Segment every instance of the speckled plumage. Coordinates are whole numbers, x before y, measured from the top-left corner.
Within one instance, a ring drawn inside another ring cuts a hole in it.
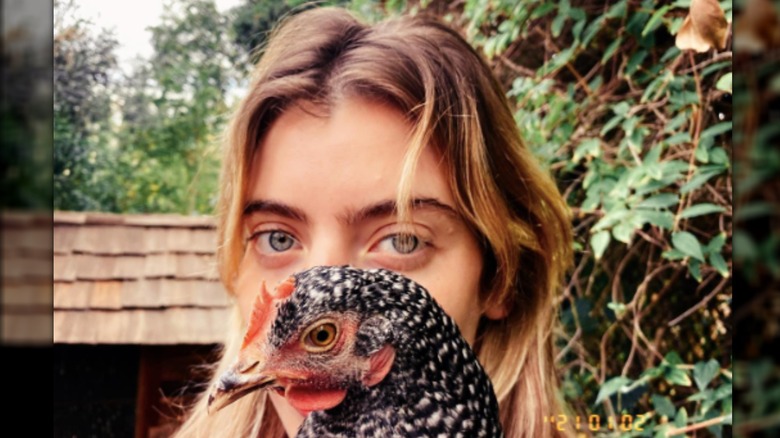
[[[348,387],[347,396],[341,404],[329,410],[312,412],[305,420],[297,437],[503,437],[498,415],[498,405],[489,379],[454,322],[437,304],[425,289],[408,278],[388,270],[362,270],[349,267],[317,267],[294,275],[295,289],[291,296],[280,303],[269,333],[268,344],[279,348],[299,333],[301,329],[324,315],[352,313],[359,319],[353,354],[366,357],[388,343],[396,349],[396,356],[389,374],[376,386],[366,387],[357,379],[350,381],[349,376],[340,376]]]

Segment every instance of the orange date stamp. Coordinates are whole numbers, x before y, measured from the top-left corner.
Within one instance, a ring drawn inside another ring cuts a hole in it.
[[[644,424],[646,415],[635,415],[627,414],[603,417],[599,415],[576,416],[560,414],[556,415],[545,416],[543,421],[551,423],[560,431],[572,428],[576,431],[588,431],[592,432],[617,431],[626,432],[643,431],[642,425]]]

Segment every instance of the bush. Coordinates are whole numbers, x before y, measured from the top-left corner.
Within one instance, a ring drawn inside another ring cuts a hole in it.
[[[554,175],[571,208],[576,235],[575,267],[561,296],[560,366],[565,396],[582,417],[579,428],[603,431],[632,429],[632,436],[660,436],[680,429],[721,436],[724,426],[730,430],[732,381],[730,346],[732,201],[731,128],[731,52],[717,51],[699,54],[675,47],[675,36],[689,11],[688,2],[616,1],[469,0],[464,3],[390,1],[374,8],[375,18],[385,14],[423,11],[441,16],[463,31],[489,59],[515,107],[515,116],[527,145]],[[373,2],[356,0],[351,7],[365,12]],[[721,2],[726,17],[731,22],[731,2]]]

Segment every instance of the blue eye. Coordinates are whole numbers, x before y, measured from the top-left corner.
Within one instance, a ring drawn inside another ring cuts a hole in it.
[[[256,244],[261,251],[266,253],[275,252],[283,252],[289,250],[297,243],[296,239],[286,232],[275,230],[277,231],[272,231],[260,232],[253,237],[257,240]]]
[[[380,242],[379,248],[383,250],[391,250],[401,254],[410,254],[419,248],[421,244],[420,239],[416,236],[409,234],[396,234],[387,237]]]

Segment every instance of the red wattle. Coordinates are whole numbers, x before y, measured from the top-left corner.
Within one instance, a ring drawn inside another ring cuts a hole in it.
[[[330,409],[340,404],[346,396],[347,389],[331,388],[315,388],[307,386],[302,386],[292,385],[287,388],[285,392],[285,396],[291,405],[298,410],[307,413],[312,411],[325,410]]]

